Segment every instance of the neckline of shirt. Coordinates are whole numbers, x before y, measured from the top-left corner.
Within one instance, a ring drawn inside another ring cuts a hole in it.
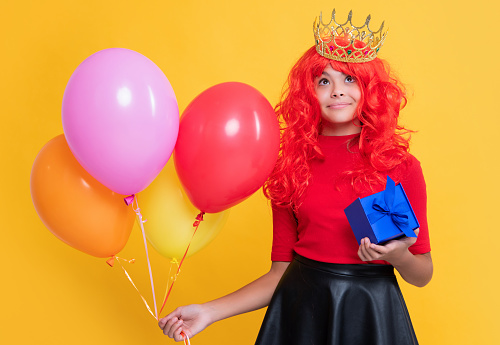
[[[318,143],[323,146],[326,145],[328,146],[333,145],[347,144],[348,141],[359,136],[359,132],[354,134],[339,136],[331,136],[319,135],[318,138]]]

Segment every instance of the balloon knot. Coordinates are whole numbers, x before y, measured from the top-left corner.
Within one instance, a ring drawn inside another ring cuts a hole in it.
[[[110,257],[106,262],[110,267],[113,267],[114,265],[115,257],[114,255]]]
[[[200,223],[202,220],[203,222],[203,215],[206,213],[202,211],[203,212],[201,212],[197,215],[196,220],[193,224],[193,227],[197,227]]]
[[[130,195],[124,198],[124,201],[127,206],[133,203],[135,196],[135,194],[131,194],[133,195]]]

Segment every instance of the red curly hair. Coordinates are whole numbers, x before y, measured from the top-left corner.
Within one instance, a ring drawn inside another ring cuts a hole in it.
[[[315,93],[314,80],[321,74],[328,63],[336,70],[356,78],[361,90],[361,98],[355,114],[361,123],[361,133],[349,144],[358,146],[363,162],[355,171],[346,171],[345,175],[355,190],[367,185],[371,187],[378,184],[384,184],[387,172],[399,165],[406,162],[409,156],[409,137],[405,135],[412,132],[397,124],[399,112],[406,104],[405,89],[399,80],[391,75],[389,65],[379,58],[363,63],[346,63],[327,59],[318,54],[313,46],[303,55],[291,69],[280,100],[275,109],[282,128],[280,154],[274,170],[264,185],[264,194],[277,206],[292,206],[296,211],[301,203],[301,198],[307,187],[311,177],[309,162],[314,159],[322,159],[323,155],[318,145],[318,136],[321,131],[321,110]]]

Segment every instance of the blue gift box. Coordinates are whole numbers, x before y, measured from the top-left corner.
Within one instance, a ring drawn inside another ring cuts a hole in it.
[[[364,198],[358,198],[344,210],[354,234],[359,244],[363,238],[368,237],[372,243],[378,244],[404,236],[412,237],[416,237],[414,230],[418,228],[419,224],[408,199],[401,184],[395,185],[395,182],[388,176],[385,190],[371,195]]]

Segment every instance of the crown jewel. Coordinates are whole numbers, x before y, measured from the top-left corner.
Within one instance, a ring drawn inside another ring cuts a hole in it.
[[[313,22],[313,28],[315,39],[316,50],[322,56],[337,61],[359,63],[370,61],[376,58],[378,51],[382,46],[387,34],[387,30],[383,32],[384,22],[382,22],[380,28],[376,31],[371,30],[369,26],[371,18],[369,14],[365,22],[362,26],[355,26],[352,22],[352,11],[350,11],[345,23],[337,23],[335,16],[336,12],[334,8],[332,12],[332,17],[329,23],[325,24],[322,19],[322,14]]]

